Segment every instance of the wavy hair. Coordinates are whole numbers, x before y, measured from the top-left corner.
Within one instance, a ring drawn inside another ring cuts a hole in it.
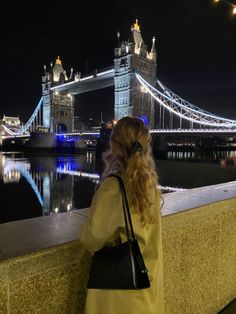
[[[105,168],[102,175],[102,181],[109,175],[113,173],[121,176],[125,183],[128,198],[130,206],[141,215],[141,220],[144,224],[149,223],[154,223],[156,220],[157,213],[153,211],[154,206],[150,206],[156,202],[161,202],[162,198],[160,189],[157,186],[159,181],[152,153],[151,142],[151,137],[148,129],[141,119],[127,116],[120,119],[114,127],[111,134],[110,141],[110,147],[103,155],[103,160],[105,163]]]

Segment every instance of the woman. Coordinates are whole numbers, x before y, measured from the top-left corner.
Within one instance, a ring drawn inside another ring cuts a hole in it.
[[[109,149],[104,155],[105,167],[100,185],[96,191],[93,198],[89,214],[88,221],[82,226],[79,237],[81,244],[87,248],[90,252],[94,252],[107,245],[113,245],[127,240],[126,236],[122,205],[122,198],[118,181],[116,177],[107,177],[111,174],[116,174],[122,177],[125,185],[129,203],[134,231],[140,247],[148,272],[151,288],[140,290],[114,290],[88,289],[85,310],[85,314],[164,314],[163,287],[163,271],[162,248],[161,217],[160,212],[161,194],[159,189],[157,189],[158,179],[155,169],[155,164],[152,156],[151,141],[151,137],[147,127],[146,127],[141,119],[127,116],[119,120],[112,130]]]

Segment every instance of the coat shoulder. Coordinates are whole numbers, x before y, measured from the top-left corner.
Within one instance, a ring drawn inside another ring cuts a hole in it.
[[[99,189],[101,189],[105,191],[109,191],[113,190],[115,193],[115,191],[118,192],[119,190],[119,184],[118,180],[114,177],[106,177],[102,183],[100,184]]]

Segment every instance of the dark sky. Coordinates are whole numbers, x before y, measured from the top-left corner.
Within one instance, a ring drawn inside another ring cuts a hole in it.
[[[127,40],[130,36],[130,27],[138,17],[143,38],[150,50],[152,36],[156,37],[156,45],[158,56],[157,73],[160,80],[172,90],[187,100],[204,109],[226,117],[236,119],[236,16],[232,17],[230,6],[225,3],[216,4],[211,0],[176,0],[114,1],[82,1],[56,1],[31,1],[31,3],[20,1],[13,4],[10,0],[5,10],[1,10],[0,16],[1,36],[0,50],[1,56],[1,89],[0,112],[12,116],[19,115],[22,121],[26,121],[34,110],[41,96],[41,79],[44,63],[48,66],[60,55],[64,68],[69,72],[71,67],[85,75],[86,68],[89,73],[95,69],[101,69],[112,65],[117,31],[121,32],[121,40]],[[102,111],[106,120],[112,118],[113,110],[113,88],[77,96],[76,101],[76,114],[97,116]]]

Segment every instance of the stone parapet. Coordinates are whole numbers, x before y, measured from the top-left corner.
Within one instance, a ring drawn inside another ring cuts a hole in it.
[[[164,283],[165,289],[164,293],[166,314],[216,314],[236,297],[236,198],[220,201],[186,211],[163,217],[163,239],[164,261]]]
[[[79,245],[77,238],[79,228],[86,218],[87,209],[19,221],[0,225],[0,314],[43,313],[47,314],[70,313],[82,314],[85,300],[87,275],[91,259],[91,255]],[[233,299],[236,295],[236,196],[223,200],[167,215],[162,216],[164,261],[164,290],[166,314],[215,314]],[[185,197],[184,191],[179,197]]]

